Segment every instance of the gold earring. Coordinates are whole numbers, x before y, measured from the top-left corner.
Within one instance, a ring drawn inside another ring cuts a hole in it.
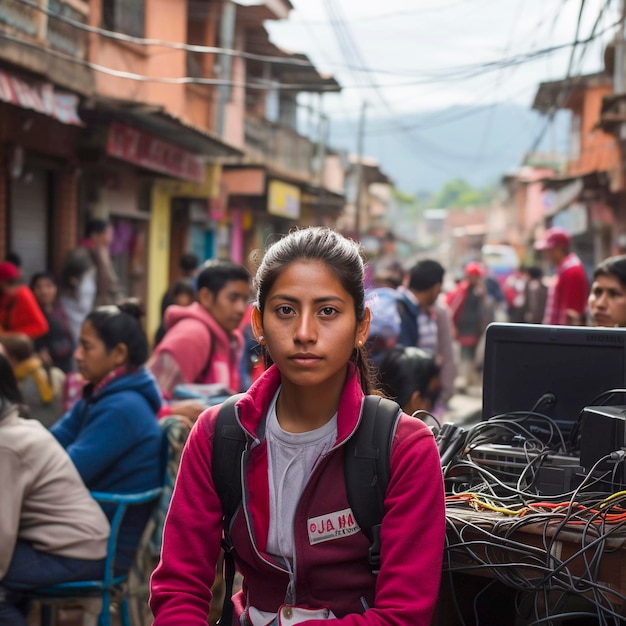
[[[358,346],[360,349],[363,345],[363,342],[364,341],[360,340],[358,342]]]

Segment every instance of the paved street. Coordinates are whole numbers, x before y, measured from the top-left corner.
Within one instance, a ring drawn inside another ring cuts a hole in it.
[[[445,415],[444,420],[463,425],[466,427],[479,421],[480,419],[480,412],[482,405],[482,395],[479,388],[470,388],[469,393],[458,393],[450,400],[448,412]]]

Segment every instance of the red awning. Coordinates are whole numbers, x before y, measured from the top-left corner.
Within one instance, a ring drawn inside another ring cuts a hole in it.
[[[7,103],[48,116],[64,124],[80,126],[84,125],[78,114],[77,109],[79,101],[77,96],[69,93],[55,91],[52,84],[25,80],[0,69],[0,100]]]

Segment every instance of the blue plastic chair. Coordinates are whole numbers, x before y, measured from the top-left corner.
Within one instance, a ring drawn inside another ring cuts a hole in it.
[[[42,605],[41,622],[42,626],[52,626],[52,603],[61,599],[78,599],[88,597],[102,597],[102,608],[98,620],[98,626],[111,626],[111,620],[110,609],[112,597],[120,597],[120,617],[122,626],[131,626],[129,614],[126,585],[128,574],[115,575],[114,571],[116,550],[119,532],[123,519],[129,507],[148,503],[152,501],[156,502],[162,492],[161,487],[139,493],[131,494],[114,494],[98,492],[90,492],[94,499],[102,504],[115,504],[115,509],[111,522],[111,532],[108,542],[103,576],[102,580],[79,581],[63,583],[34,590],[27,595],[30,599],[39,601]]]

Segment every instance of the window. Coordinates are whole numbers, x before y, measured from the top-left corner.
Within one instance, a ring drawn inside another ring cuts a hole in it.
[[[128,35],[138,37],[144,37],[145,29],[145,0],[102,0],[102,25],[104,29],[119,32]]]

